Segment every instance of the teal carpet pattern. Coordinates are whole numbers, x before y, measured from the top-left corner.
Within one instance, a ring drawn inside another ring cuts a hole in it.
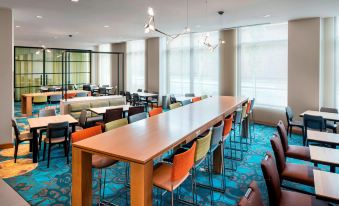
[[[27,201],[32,205],[40,206],[45,205],[70,205],[71,197],[71,184],[72,180],[71,171],[71,164],[67,165],[63,152],[63,148],[57,146],[52,149],[50,168],[47,168],[47,161],[40,161],[38,167],[34,170],[24,175],[5,179],[6,182],[13,188]],[[275,127],[270,127],[256,124],[254,134],[255,134],[254,141],[248,146],[248,152],[244,153],[244,159],[240,162],[236,162],[237,168],[236,172],[227,171],[226,186],[228,186],[224,195],[214,191],[214,205],[235,205],[244,194],[248,186],[252,180],[256,180],[261,188],[262,196],[267,206],[268,200],[266,187],[260,167],[260,163],[263,158],[266,151],[272,151],[269,140],[276,131]],[[106,170],[106,179],[105,200],[113,202],[119,205],[129,205],[129,190],[124,188],[126,163],[119,163]],[[198,200],[200,205],[210,205],[210,194],[208,190],[198,187],[197,191],[198,195]],[[20,111],[20,103],[15,103],[15,114],[21,130],[28,129],[26,117],[22,117]],[[189,178],[181,188],[180,197],[187,200],[191,200],[191,183]],[[97,205],[98,195],[98,171],[93,170],[93,205]],[[208,175],[202,169],[198,174],[196,181],[208,184]],[[302,145],[302,138],[298,135],[293,135],[290,139],[290,144]],[[286,182],[283,183],[314,193],[313,188],[308,187]],[[213,180],[214,186],[220,186],[222,178],[220,175],[213,175]],[[166,193],[163,199],[163,205],[170,205],[170,193]],[[45,105],[34,106],[33,116],[36,116],[39,109],[43,108]],[[154,206],[158,200],[157,189],[154,189]],[[288,159],[287,162],[297,162],[303,164],[311,164],[306,162]],[[0,162],[11,158],[0,156]],[[230,168],[231,160],[226,159],[226,165]],[[40,153],[40,158],[42,158],[42,149]],[[30,155],[21,158],[30,158]],[[176,205],[181,205],[177,202]]]

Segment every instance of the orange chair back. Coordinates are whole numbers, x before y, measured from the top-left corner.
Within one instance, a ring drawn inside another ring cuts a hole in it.
[[[64,94],[64,98],[66,99],[70,99],[75,97],[76,95],[76,93],[66,93],[68,94]]]
[[[224,127],[223,134],[224,138],[226,136],[231,132],[232,128],[233,114],[231,114],[231,115],[224,119]]]
[[[191,148],[188,150],[182,153],[175,155],[173,160],[173,164],[171,181],[173,182],[183,178],[187,175],[194,164],[194,160],[196,147],[196,142],[194,142]]]
[[[151,117],[159,114],[163,112],[162,108],[158,107],[160,108],[155,108],[150,111],[149,112],[149,117]]]
[[[195,102],[197,102],[201,100],[201,97],[196,97],[192,99],[193,104]]]
[[[251,107],[252,102],[250,99],[247,104],[246,113],[249,114]]]
[[[88,138],[102,133],[102,129],[100,125],[92,127],[82,130],[72,133],[71,137],[72,141],[72,143],[83,140]]]

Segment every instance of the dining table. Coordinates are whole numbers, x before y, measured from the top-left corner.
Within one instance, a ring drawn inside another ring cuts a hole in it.
[[[67,121],[72,128],[72,132],[76,131],[75,130],[75,127],[78,122],[75,118],[70,115],[57,115],[55,116],[40,117],[34,118],[30,118],[27,120],[29,125],[30,130],[33,134],[33,144],[32,142],[33,148],[33,163],[39,162],[37,156],[38,152],[38,137],[39,139],[38,129],[48,128],[47,127],[49,123],[67,122],[65,121]]]
[[[101,107],[94,108],[91,108],[88,110],[96,114],[101,115],[102,115],[105,120],[105,118],[106,110],[111,109],[117,109],[122,108],[123,110],[123,112],[125,112],[129,111],[129,108],[133,106],[131,105],[119,105],[115,106]]]
[[[339,134],[333,133],[323,132],[312,130],[307,130],[307,138],[308,142],[313,142],[330,145],[334,148],[339,145]]]
[[[336,149],[319,146],[310,145],[309,147],[310,151],[310,157],[312,162],[327,165],[331,166],[330,167],[330,171],[335,173],[336,167],[339,167],[339,150]]]
[[[326,201],[333,202],[338,204],[339,202],[339,174],[330,172],[323,171],[315,169],[313,170],[314,178],[314,182],[315,194],[318,199],[321,199]]]
[[[191,141],[217,123],[224,120],[224,117],[232,113],[248,99],[248,98],[228,96],[219,96],[210,98],[191,104],[145,119],[112,130],[72,144],[72,205],[77,206],[87,206],[92,205],[92,165],[91,163],[93,154],[100,155],[121,161],[130,163],[130,204],[133,206],[148,206],[152,205],[152,191],[153,185],[152,181],[154,160],[161,155],[183,143]],[[222,144],[215,151],[213,155],[213,162],[214,172],[221,174],[223,169],[222,162],[224,158]]]
[[[315,111],[311,110],[308,110],[300,114],[300,117],[302,117],[306,114],[316,116],[322,116],[323,118],[324,119],[330,121],[339,121],[339,114],[326,112]]]

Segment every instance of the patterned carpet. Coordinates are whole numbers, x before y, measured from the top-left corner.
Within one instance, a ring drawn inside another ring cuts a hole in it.
[[[63,148],[55,146],[52,150],[52,154],[50,168],[46,168],[47,161],[40,161],[37,167],[33,170],[21,175],[4,179],[13,188],[27,201],[32,205],[70,205],[71,196],[71,165],[66,165],[66,159],[63,154]],[[260,166],[260,163],[266,151],[271,151],[269,139],[275,131],[276,132],[275,128],[262,125],[255,125],[255,138],[253,143],[249,147],[248,152],[245,153],[243,161],[237,163],[238,167],[236,172],[227,172],[227,189],[225,194],[214,192],[214,201],[215,205],[235,205],[240,198],[245,192],[249,183],[253,180],[257,181],[261,189],[264,200],[267,206],[267,193]],[[120,205],[128,205],[129,194],[123,185],[125,180],[125,164],[120,163],[106,170],[107,174],[106,182],[105,199]],[[21,116],[20,109],[20,103],[15,103],[15,113],[21,131],[27,129],[27,118]],[[210,193],[207,189],[198,188],[199,205],[209,205],[210,201]],[[190,201],[191,195],[191,182],[188,180],[181,189],[181,197]],[[94,170],[93,185],[93,189],[94,193],[93,204],[97,204],[98,194],[98,172]],[[290,144],[295,144],[299,145],[302,143],[300,135],[293,135],[290,139]],[[0,162],[13,159],[13,157],[8,155],[8,152],[0,152]],[[198,175],[198,181],[208,183],[208,177],[202,170]],[[220,186],[221,176],[214,174],[213,179],[214,185]],[[288,183],[288,184],[314,193],[313,188]],[[163,199],[163,205],[170,205],[170,195],[168,192]],[[44,105],[34,107],[33,115],[36,115],[39,109],[44,107]],[[24,153],[18,158],[31,158],[31,154]],[[156,204],[157,198],[157,190],[154,188],[154,204]],[[304,162],[288,159],[289,162],[295,162],[308,164]],[[226,160],[226,164],[230,164],[230,160]]]

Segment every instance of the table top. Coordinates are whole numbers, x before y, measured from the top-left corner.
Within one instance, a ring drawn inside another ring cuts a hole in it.
[[[74,142],[73,146],[91,153],[104,155],[126,161],[144,164],[152,160],[161,154],[186,140],[186,138],[200,134],[202,128],[211,122],[223,118],[222,116],[229,114],[235,110],[240,105],[248,99],[246,98],[234,97],[226,96],[210,98],[182,107],[145,119],[133,123],[92,137],[75,143]]]
[[[32,93],[22,94],[22,96],[27,97],[42,96],[49,96],[53,95],[62,94],[62,91],[57,91],[53,92],[46,92],[36,93]],[[66,92],[69,93],[80,93],[84,92],[89,93],[89,91],[81,90],[70,90]]]
[[[299,115],[301,116],[299,117],[303,117],[304,115],[305,114],[317,116],[322,116],[324,119],[329,120],[335,121],[339,121],[339,114],[333,113],[324,112],[314,111],[308,110],[303,113]]]
[[[91,108],[89,109],[90,111],[95,113],[98,114],[105,114],[107,109],[112,109],[123,108],[123,111],[127,111],[130,109],[128,108],[132,106],[130,105],[120,105],[116,106],[102,107],[95,108]]]
[[[32,129],[42,128],[47,127],[49,123],[55,123],[67,121],[70,123],[68,124],[74,124],[79,122],[76,119],[70,115],[58,115],[56,116],[41,117],[35,118],[30,118],[28,119],[29,127]]]
[[[181,102],[186,100],[190,100],[195,97],[191,97],[179,96],[175,96],[176,100],[176,101]]]
[[[313,141],[325,143],[337,145],[339,145],[339,134],[334,133],[330,133],[317,131],[311,130],[307,130],[307,139],[311,141]]]
[[[69,98],[66,102],[65,98],[64,100],[61,100],[61,102],[65,103],[82,102],[94,100],[106,100],[118,98],[124,98],[123,96],[119,95],[111,95],[109,96],[91,96],[81,97],[77,97],[70,99]]]
[[[317,170],[313,170],[314,174],[315,191],[316,195],[327,200],[332,200],[339,201],[339,174]]]
[[[152,97],[159,96],[159,94],[149,93],[141,92],[137,92],[138,95],[142,97]]]
[[[330,165],[338,165],[339,167],[339,150],[335,149],[317,146],[310,145],[309,147],[310,149],[310,153],[311,159],[313,162],[317,162]]]

